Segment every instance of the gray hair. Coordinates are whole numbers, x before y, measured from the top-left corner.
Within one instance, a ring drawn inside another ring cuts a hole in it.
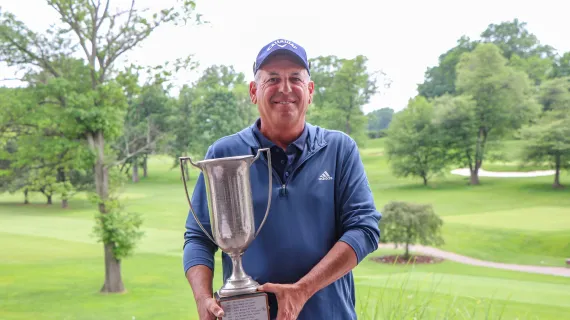
[[[254,77],[254,82],[258,85],[259,85],[260,79],[260,74],[259,70],[255,72]],[[311,81],[311,77],[307,71],[306,74],[305,72],[307,82],[309,82]]]

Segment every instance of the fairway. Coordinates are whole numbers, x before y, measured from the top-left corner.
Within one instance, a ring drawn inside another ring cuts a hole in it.
[[[91,235],[95,208],[81,194],[70,201],[68,209],[60,209],[57,197],[51,206],[44,205],[45,199],[38,194],[31,194],[31,205],[22,205],[22,194],[0,194],[0,277],[0,319],[197,319],[191,290],[183,276],[181,255],[184,227],[188,209],[178,169],[169,157],[155,156],[150,159],[149,176],[138,183],[128,183],[122,196],[126,209],[143,215],[143,239],[138,243],[134,256],[123,261],[122,269],[127,293],[118,295],[100,295],[98,291],[103,283],[104,270],[102,246]],[[436,178],[426,187],[421,185],[421,181],[394,177],[382,152],[382,140],[372,140],[361,152],[378,207],[392,200],[402,200],[431,203],[444,220],[443,236],[446,242],[442,249],[484,260],[513,263],[562,266],[570,251],[570,193],[566,190],[551,190],[549,177],[514,179],[481,178],[482,186],[469,187],[463,177],[448,175]],[[360,319],[446,319],[561,319],[570,313],[570,278],[532,274],[465,265],[448,261],[431,265],[401,266],[384,265],[371,261],[372,257],[399,251],[381,249],[363,261],[354,272],[357,289],[357,306]],[[220,287],[221,268],[216,268],[214,287]],[[199,170],[190,169],[192,186]],[[220,263],[219,252],[215,260]]]
[[[568,208],[551,206],[536,206],[538,207],[525,208],[510,210],[502,210],[475,214],[451,216],[444,218],[447,223],[454,223],[471,226],[486,227],[492,227],[504,229],[522,230],[531,231],[558,231],[567,230],[570,223],[570,214],[568,214]]]

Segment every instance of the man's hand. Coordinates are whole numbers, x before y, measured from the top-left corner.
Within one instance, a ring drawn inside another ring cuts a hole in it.
[[[277,299],[278,309],[277,320],[296,320],[304,305],[309,298],[309,294],[298,285],[294,284],[283,284],[265,283],[258,288],[259,291],[270,292],[275,294]]]
[[[221,318],[224,314],[222,309],[214,298],[210,297],[205,297],[197,300],[197,307],[200,320],[216,320],[216,317]]]

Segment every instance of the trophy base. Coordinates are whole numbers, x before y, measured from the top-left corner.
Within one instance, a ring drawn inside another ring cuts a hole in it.
[[[215,319],[222,320],[270,320],[270,314],[268,300],[268,295],[264,292],[258,292],[247,294],[237,295],[229,297],[221,297],[216,291],[214,297],[220,305],[224,311],[225,316]]]
[[[258,282],[254,280],[249,276],[243,278],[238,280],[234,279],[228,279],[224,284],[218,291],[219,297],[230,297],[238,295],[242,295],[254,293],[258,292],[257,289],[260,286]]]

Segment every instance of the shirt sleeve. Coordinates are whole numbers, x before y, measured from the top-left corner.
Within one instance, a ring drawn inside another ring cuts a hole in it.
[[[341,227],[341,231],[340,240],[351,246],[355,252],[359,263],[370,253],[377,249],[380,236],[379,223],[381,218],[381,214],[376,208],[374,201],[373,196],[356,143],[350,138],[349,147],[343,162],[341,170],[341,176],[339,181],[338,196],[339,201],[337,206]]]
[[[197,223],[190,210],[189,210],[185,226],[186,230],[184,234],[183,257],[183,265],[185,274],[191,267],[197,265],[205,265],[214,271],[214,255],[218,248],[216,244],[211,241]],[[203,175],[201,171],[195,185],[191,200],[192,206],[196,215],[204,228],[212,238],[205,184]],[[205,159],[213,158],[213,149],[211,146],[208,150]],[[191,170],[200,170],[189,165]]]

